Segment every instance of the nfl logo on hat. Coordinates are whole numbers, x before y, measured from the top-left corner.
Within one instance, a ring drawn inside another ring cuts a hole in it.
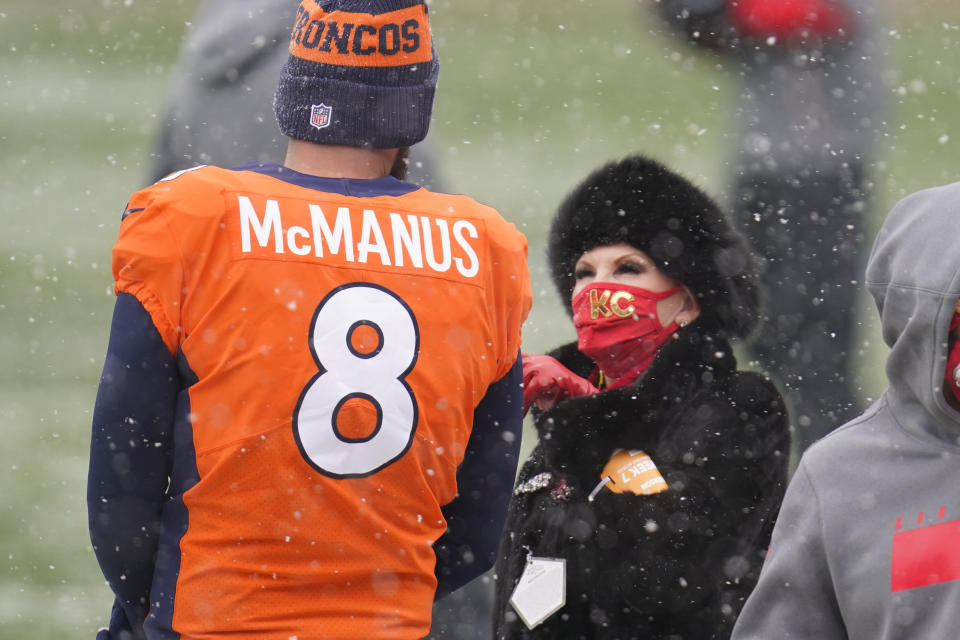
[[[314,128],[321,129],[327,127],[330,123],[330,116],[333,108],[322,103],[318,105],[312,105],[311,112],[310,123]]]

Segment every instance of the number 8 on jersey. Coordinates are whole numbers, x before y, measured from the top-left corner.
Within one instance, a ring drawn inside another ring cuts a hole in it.
[[[419,348],[418,324],[410,308],[391,291],[371,283],[352,283],[338,287],[329,293],[317,307],[310,328],[310,350],[320,372],[304,387],[293,415],[293,429],[297,444],[304,457],[317,471],[334,478],[363,477],[374,473],[399,459],[411,445],[418,418],[416,396],[404,380],[416,364]],[[377,420],[361,436],[344,433],[343,421],[348,403],[373,405]]]

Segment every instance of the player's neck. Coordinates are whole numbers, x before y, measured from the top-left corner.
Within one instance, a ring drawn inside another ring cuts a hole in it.
[[[284,166],[301,173],[322,177],[343,178],[357,178],[366,179],[383,177],[389,175],[398,149],[379,149],[317,144],[291,139],[288,145]]]

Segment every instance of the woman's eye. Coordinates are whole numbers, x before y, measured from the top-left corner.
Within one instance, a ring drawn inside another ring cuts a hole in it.
[[[644,272],[643,266],[635,263],[626,262],[621,264],[617,266],[616,272],[619,273],[635,274],[639,274]]]
[[[575,269],[574,274],[575,279],[578,280],[585,278],[592,277],[594,274],[593,270],[583,267],[579,267]]]

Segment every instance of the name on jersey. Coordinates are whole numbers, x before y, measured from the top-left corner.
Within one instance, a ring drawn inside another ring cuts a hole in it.
[[[278,200],[267,199],[259,212],[248,196],[238,195],[238,208],[240,232],[240,251],[245,254],[258,253],[266,250],[274,254],[338,260],[355,265],[391,267],[409,267],[420,270],[430,270],[440,274],[454,271],[466,278],[476,277],[480,267],[477,248],[474,243],[480,237],[477,227],[472,220],[434,217],[409,213],[387,212],[338,206],[308,204],[309,227],[305,225],[305,217],[292,211],[286,217]],[[300,224],[292,224],[288,219],[295,216]]]

